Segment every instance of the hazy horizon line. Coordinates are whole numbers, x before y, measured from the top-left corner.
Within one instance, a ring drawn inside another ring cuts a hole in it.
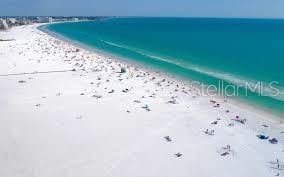
[[[83,17],[103,17],[110,18],[108,17],[118,18],[122,17],[123,18],[202,18],[221,19],[275,19],[284,20],[284,17],[231,17],[213,16],[215,17],[209,16],[133,16],[115,15],[110,16],[98,15],[0,15],[0,17]]]

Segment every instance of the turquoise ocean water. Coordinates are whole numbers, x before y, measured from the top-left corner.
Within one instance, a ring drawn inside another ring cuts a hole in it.
[[[214,85],[220,89],[220,81],[223,80],[223,92],[225,86],[232,85],[239,86],[238,95],[233,98],[241,100],[265,110],[271,111],[283,117],[284,115],[284,20],[264,19],[222,19],[200,18],[111,18],[102,20],[73,23],[65,23],[53,24],[42,27],[51,32],[54,32],[64,37],[92,48],[108,53],[148,66],[161,70],[186,79],[199,81],[207,85]],[[233,94],[234,88],[230,86],[227,90],[229,94]],[[252,87],[258,86],[256,90],[246,89],[245,85]]]

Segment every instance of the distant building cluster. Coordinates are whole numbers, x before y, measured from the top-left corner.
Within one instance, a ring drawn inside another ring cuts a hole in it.
[[[38,23],[52,23],[53,22],[53,18],[51,17],[38,17],[37,20]]]
[[[9,27],[6,21],[7,20],[1,19],[0,20],[0,29],[8,29]]]
[[[106,18],[104,17],[51,17],[42,16],[38,17],[0,17],[0,30],[6,30],[14,26],[28,25],[36,23],[49,23],[65,21],[76,21],[89,20],[93,20],[101,18]]]
[[[18,18],[14,17],[10,17],[8,18],[0,18],[0,29],[8,29],[14,26],[27,25],[34,23],[35,21],[24,17]]]

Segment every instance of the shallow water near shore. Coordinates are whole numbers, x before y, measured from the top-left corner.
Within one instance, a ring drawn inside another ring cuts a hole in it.
[[[284,72],[282,68],[284,65],[284,45],[282,45],[284,38],[284,20],[254,19],[216,19],[194,18],[113,18],[103,20],[73,23],[62,23],[49,25],[44,27],[46,29],[69,39],[96,49],[105,52],[135,61],[187,79],[199,81],[207,85],[214,85],[221,91],[220,87],[235,85],[239,86],[237,94],[234,98],[244,101],[252,105],[274,113],[283,117],[284,113],[284,98],[283,94],[284,82]],[[243,87],[248,82],[252,88],[260,82],[263,84],[262,90],[248,90]],[[281,94],[275,94],[274,88],[278,89]],[[231,93],[235,90],[229,87],[228,92]],[[270,82],[274,82],[273,87],[268,86]],[[259,95],[259,91],[263,91],[264,96]]]

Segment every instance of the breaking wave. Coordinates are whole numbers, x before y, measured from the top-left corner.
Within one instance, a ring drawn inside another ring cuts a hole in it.
[[[220,72],[215,71],[190,64],[186,63],[182,63],[177,61],[165,58],[150,54],[147,53],[138,49],[133,48],[123,45],[118,44],[102,40],[100,41],[103,42],[109,45],[125,49],[143,56],[159,61],[168,63],[182,68],[185,69],[197,72],[212,77],[222,80],[240,87],[244,87],[248,85],[251,87],[249,88],[255,88],[259,82],[254,80],[248,80],[239,76],[233,75],[228,73]],[[284,101],[284,88],[279,86],[276,88],[279,90],[279,94],[275,96],[275,88],[271,88],[268,83],[263,83],[262,92],[263,95],[266,95],[275,99],[282,101]],[[256,90],[249,90],[254,92],[259,94],[260,93]]]

